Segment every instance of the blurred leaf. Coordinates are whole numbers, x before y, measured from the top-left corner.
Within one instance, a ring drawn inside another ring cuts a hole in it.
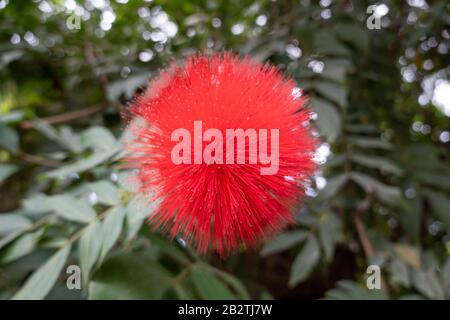
[[[440,192],[434,191],[430,189],[423,189],[422,194],[427,198],[428,202],[432,209],[436,217],[441,221],[450,229],[450,199],[444,194]]]
[[[149,299],[160,299],[171,284],[171,279],[170,274],[157,263],[153,261],[143,254],[129,253],[112,256],[107,259],[95,273],[89,285],[89,299],[130,300],[136,299],[140,300]]]
[[[327,183],[324,189],[321,190],[318,196],[319,201],[320,200],[327,200],[335,196],[344,185],[347,181],[348,178],[346,174],[340,174],[332,177],[328,178],[327,179]]]
[[[317,53],[321,53],[326,54],[337,56],[345,56],[349,54],[349,50],[339,41],[336,38],[333,33],[328,30],[323,30],[316,33],[314,39],[314,43]]]
[[[34,272],[19,291],[14,295],[12,299],[17,300],[35,300],[44,299],[56,282],[67,259],[71,248],[70,244],[67,244],[59,250],[46,262]]]
[[[320,98],[312,98],[312,106],[314,110],[317,114],[317,124],[320,132],[327,137],[327,141],[332,142],[336,140],[339,135],[341,131],[341,120],[339,114],[336,109],[332,104],[325,100]]]
[[[40,229],[34,232],[26,234],[21,236],[1,251],[0,252],[0,262],[3,264],[7,264],[28,254],[33,251],[36,247],[37,243],[41,237],[43,233],[43,229]]]
[[[10,176],[19,170],[19,169],[16,165],[8,164],[0,164],[0,184],[4,181]]]
[[[319,226],[319,239],[325,254],[325,258],[329,261],[331,261],[333,256],[334,250],[336,243],[340,236],[342,230],[342,226],[341,222],[335,214],[328,212],[321,216]]]
[[[392,149],[392,145],[389,143],[382,140],[378,138],[374,138],[358,136],[352,136],[349,138],[349,142],[354,145],[359,147],[366,148],[376,148],[388,150]]]
[[[371,156],[358,153],[351,153],[350,158],[355,162],[361,165],[371,168],[378,169],[395,174],[399,174],[403,171],[397,166],[388,159],[380,157],[369,155]]]
[[[88,225],[84,231],[79,241],[78,248],[81,271],[83,278],[85,284],[87,284],[89,279],[90,272],[95,263],[99,257],[102,244],[103,237],[101,223],[95,222]]]
[[[85,146],[93,149],[94,151],[99,152],[105,151],[107,152],[118,148],[118,143],[116,139],[112,133],[107,129],[103,127],[94,126],[82,133],[81,137],[81,141]]]
[[[413,173],[415,179],[424,184],[435,187],[444,189],[448,191],[450,191],[450,179],[448,175],[441,172],[431,172],[422,170],[418,170]]]
[[[316,83],[314,86],[315,90],[323,96],[333,102],[342,107],[345,107],[347,103],[347,94],[346,87],[336,83],[327,81],[327,82],[323,81],[322,82]]]
[[[358,172],[352,172],[349,177],[358,184],[362,188],[368,193],[370,192],[374,193],[377,198],[381,201],[389,205],[393,205],[398,204],[401,199],[401,193],[399,188],[391,186],[386,185],[378,181],[372,177],[362,173]]]
[[[342,280],[338,282],[337,287],[326,292],[325,297],[326,299],[347,300],[375,300],[386,299],[383,290],[370,290],[350,280]]]
[[[277,236],[269,242],[264,246],[260,253],[263,256],[265,256],[286,250],[300,243],[307,238],[309,232],[301,230],[295,230],[293,231],[287,231]]]
[[[431,299],[444,299],[444,292],[441,286],[439,281],[434,272],[430,271],[426,272],[422,270],[413,270],[413,281],[414,285],[418,291],[427,297]]]
[[[289,286],[293,287],[307,278],[314,268],[318,262],[320,258],[320,248],[318,242],[316,238],[312,233],[308,237],[307,241],[300,252],[295,259],[292,265],[290,278],[289,281]]]
[[[4,236],[18,230],[24,229],[31,225],[31,224],[30,220],[23,216],[15,213],[6,214],[2,213],[4,214],[0,214],[0,236]]]
[[[2,123],[0,123],[0,147],[3,147],[9,151],[13,153],[17,153],[19,148],[19,137],[16,131],[13,129]]]
[[[119,148],[113,149],[103,152],[99,153],[95,153],[87,158],[79,160],[71,164],[62,167],[52,171],[47,172],[45,176],[52,178],[65,178],[72,174],[77,174],[82,172],[93,168],[105,162],[117,153],[119,152]]]
[[[354,45],[358,49],[363,50],[367,48],[369,44],[369,36],[365,28],[354,23],[338,23],[334,26],[334,30],[339,38]]]
[[[223,271],[214,268],[213,270],[217,275],[220,279],[230,286],[236,294],[238,299],[250,299],[250,296],[243,284],[241,283],[239,279],[238,279],[232,275]]]
[[[394,258],[389,265],[389,271],[391,275],[391,280],[392,282],[403,286],[408,287],[412,284],[411,283],[409,276],[409,271],[407,265],[402,260],[395,258]]]
[[[141,227],[145,219],[149,217],[153,212],[157,205],[157,202],[152,203],[148,203],[142,196],[138,195],[131,199],[126,208],[126,220],[127,224],[126,235],[126,239],[129,240],[133,238],[137,233]]]
[[[199,295],[203,299],[225,299],[227,300],[236,298],[224,283],[217,278],[208,266],[200,265],[195,265],[190,272],[190,277]]]
[[[110,84],[107,89],[107,97],[109,101],[117,101],[117,99],[123,95],[128,99],[132,98],[135,92],[139,87],[144,86],[151,75],[147,72],[148,73],[128,77],[126,80],[118,80]]]
[[[124,208],[120,207],[116,207],[111,209],[109,213],[102,223],[102,231],[100,232],[103,237],[102,242],[100,253],[100,261],[102,261],[114,245],[118,239],[122,230],[125,213]]]
[[[96,217],[96,213],[94,209],[85,202],[68,195],[57,195],[41,199],[45,202],[42,206],[48,206],[56,213],[62,217],[69,220],[78,222],[85,223],[92,221]]]
[[[118,188],[111,182],[106,180],[101,180],[103,181],[99,181],[89,184],[88,188],[90,191],[95,193],[97,197],[97,201],[104,204],[109,205],[116,205],[120,203],[120,200]]]
[[[393,248],[398,257],[413,267],[418,268],[422,267],[421,266],[420,257],[418,250],[414,247],[409,245],[401,244],[394,244]]]

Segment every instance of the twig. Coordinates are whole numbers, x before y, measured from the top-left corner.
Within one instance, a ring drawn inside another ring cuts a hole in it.
[[[57,115],[41,118],[39,119],[51,125],[69,122],[75,120],[89,116],[105,109],[110,105],[108,103],[104,102],[84,109],[70,112],[64,113]],[[30,129],[34,127],[34,120],[28,120],[21,123],[21,128],[26,129]]]
[[[63,165],[63,163],[57,160],[42,157],[22,152],[18,154],[19,159],[20,159],[26,162],[46,167],[49,167],[54,168],[59,167]]]
[[[360,243],[365,255],[367,260],[373,257],[375,253],[375,249],[369,239],[366,227],[362,220],[361,216],[364,212],[368,210],[371,204],[373,193],[369,190],[364,200],[358,205],[356,209],[353,217],[353,221],[358,237]],[[382,274],[381,277],[381,285],[385,292],[388,297],[389,295],[389,288]]]

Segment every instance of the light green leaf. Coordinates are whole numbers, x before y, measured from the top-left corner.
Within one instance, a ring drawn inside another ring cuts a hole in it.
[[[277,236],[265,245],[260,254],[263,256],[265,256],[286,250],[300,243],[307,238],[309,232],[301,230],[296,230],[292,231],[287,231]]]
[[[19,168],[17,166],[10,164],[0,164],[0,183],[1,183],[7,179],[7,178],[13,174],[18,171]]]
[[[444,290],[441,286],[439,280],[434,272],[430,270],[429,271],[417,270],[413,270],[413,283],[416,289],[422,294],[427,297],[431,299],[444,299],[445,295]]]
[[[100,153],[94,153],[93,155],[57,169],[46,173],[46,176],[52,178],[65,178],[70,175],[80,173],[98,166],[104,163],[120,151],[120,147],[115,149],[111,149]]]
[[[18,230],[24,229],[31,225],[31,224],[30,220],[21,215],[12,213],[8,213],[10,214],[0,214],[0,236],[4,236]]]
[[[157,206],[157,202],[149,203],[145,199],[139,195],[138,195],[131,199],[126,208],[126,220],[127,224],[126,233],[126,239],[129,240],[133,238],[137,233],[141,227],[145,219],[149,217],[153,212]]]
[[[87,147],[91,148],[97,152],[107,151],[117,149],[118,143],[114,136],[109,130],[103,127],[96,126],[89,129],[82,133],[81,138],[82,143]]]
[[[102,242],[100,253],[100,261],[104,261],[103,260],[114,245],[118,239],[122,230],[125,214],[124,208],[120,207],[116,207],[111,209],[109,213],[102,223],[102,229],[101,233],[103,237]]]
[[[43,229],[40,229],[34,232],[22,235],[9,245],[0,252],[0,261],[3,265],[13,261],[18,259],[30,253],[35,249],[37,244],[43,233]]]
[[[102,244],[103,237],[101,224],[97,222],[90,224],[85,230],[79,241],[78,247],[78,251],[80,263],[83,279],[86,285],[89,279],[90,272],[95,263],[99,257]]]
[[[318,262],[320,258],[320,249],[319,244],[316,238],[313,234],[310,234],[307,241],[300,252],[295,259],[292,266],[291,271],[289,282],[289,286],[292,287],[305,280],[310,274]]]
[[[17,153],[18,152],[19,144],[19,137],[16,131],[3,123],[0,123],[0,147],[2,147],[13,153]]]
[[[49,207],[56,213],[62,217],[68,220],[84,223],[90,222],[96,218],[96,213],[94,209],[85,202],[81,200],[68,195],[55,195],[47,198],[43,200],[48,202]]]
[[[17,300],[35,300],[44,299],[54,285],[68,257],[71,248],[70,244],[67,244],[59,250],[46,262],[34,272],[21,289],[16,293],[12,299]]]
[[[108,205],[116,205],[120,203],[120,200],[118,188],[114,184],[109,181],[104,180],[89,184],[88,189],[96,194],[98,202]]]

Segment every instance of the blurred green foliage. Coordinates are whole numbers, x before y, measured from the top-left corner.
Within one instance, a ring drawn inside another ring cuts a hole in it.
[[[116,0],[44,0],[24,1],[0,0],[0,213],[0,297],[23,299],[120,299],[311,298],[344,299],[450,299],[450,148],[448,60],[450,14],[448,1],[419,1],[283,0],[231,1],[208,0],[134,1]],[[122,109],[152,76],[171,61],[204,50],[229,50],[275,64],[305,90],[318,117],[314,121],[323,142],[317,156],[322,168],[309,187],[306,200],[295,213],[298,224],[255,249],[239,252],[223,260],[213,254],[201,258],[180,239],[171,243],[142,224],[155,205],[143,206],[126,181],[127,172],[119,169]],[[383,291],[366,289],[367,266],[374,263],[381,267]],[[80,265],[82,273],[82,290],[68,290],[66,266]],[[370,30],[366,25],[368,6],[376,4],[382,28]]]

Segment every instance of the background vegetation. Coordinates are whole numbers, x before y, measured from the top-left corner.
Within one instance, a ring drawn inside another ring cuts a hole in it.
[[[255,298],[387,298],[450,299],[450,93],[448,57],[450,16],[448,1],[414,0],[402,1],[290,0],[155,0],[151,1],[123,0],[0,0],[0,298],[66,299]],[[166,63],[208,48],[212,50],[231,50],[275,64],[307,91],[317,116],[315,122],[323,142],[317,154],[322,170],[312,179],[305,205],[296,214],[298,224],[256,249],[239,252],[223,261],[213,254],[199,258],[182,240],[171,242],[149,231],[143,220],[153,210],[140,205],[118,165],[122,128],[120,113],[127,104]],[[382,270],[384,290],[366,289],[367,265],[378,264]],[[81,290],[67,290],[67,265],[81,265],[83,280]],[[366,28],[367,7],[377,3],[375,14],[381,18],[381,30]],[[73,29],[80,15],[80,29]]]

